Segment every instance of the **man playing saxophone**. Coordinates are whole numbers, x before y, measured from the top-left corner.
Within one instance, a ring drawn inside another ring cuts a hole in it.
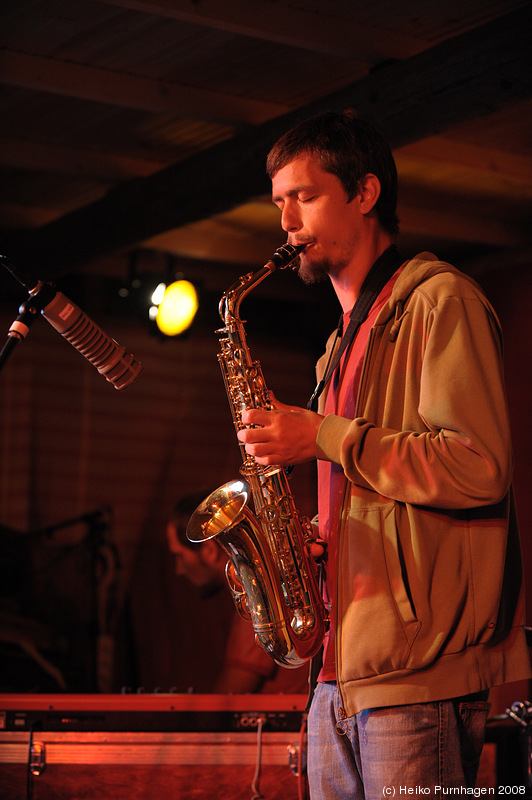
[[[304,245],[298,272],[305,282],[330,280],[342,308],[342,321],[318,364],[317,408],[302,409],[281,403],[271,394],[272,408],[246,408],[237,436],[246,453],[262,466],[295,464],[317,458],[320,535],[328,544],[324,598],[330,609],[331,625],[324,639],[323,660],[308,719],[308,772],[312,800],[376,799],[395,788],[429,790],[475,786],[491,686],[529,678],[530,668],[523,625],[524,602],[520,547],[511,486],[512,460],[508,414],[502,372],[499,320],[474,281],[428,252],[406,260],[397,252],[397,174],[390,148],[379,133],[351,111],[326,113],[297,125],[273,146],[266,164],[289,244]]]

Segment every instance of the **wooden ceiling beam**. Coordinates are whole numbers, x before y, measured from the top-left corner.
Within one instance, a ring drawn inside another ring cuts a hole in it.
[[[66,96],[119,107],[158,113],[173,113],[179,116],[228,124],[258,124],[288,111],[287,106],[175,83],[72,62],[2,49],[0,53],[0,82],[8,85]]]
[[[62,209],[55,206],[51,207],[48,203],[46,207],[36,207],[32,204],[26,203],[22,205],[18,203],[7,200],[3,200],[0,204],[0,217],[5,228],[21,229],[32,228],[39,226],[45,226],[57,218],[59,214],[63,213]]]
[[[124,182],[98,201],[35,231],[27,231],[2,243],[3,251],[29,265],[37,259],[43,268],[58,270],[92,260],[109,251],[132,246],[158,234],[200,219],[204,219],[269,192],[270,186],[264,172],[264,157],[275,139],[299,120],[326,109],[341,110],[351,105],[381,128],[394,149],[442,132],[467,120],[485,117],[497,110],[517,103],[532,95],[529,33],[532,20],[532,7],[528,6],[502,18],[442,43],[406,61],[390,64],[352,85],[288,114],[242,132],[230,139],[145,178]]]
[[[0,136],[0,165],[10,169],[22,169],[37,172],[62,174],[93,179],[103,179],[109,181],[123,180],[150,175],[163,167],[161,163],[145,159],[129,157],[89,150],[27,140],[20,140]]]
[[[452,208],[445,205],[445,195],[441,206],[430,206],[406,202],[399,209],[401,231],[406,234],[418,234],[430,231],[431,237],[444,240],[455,240],[467,243],[502,248],[519,248],[530,244],[529,226],[520,226],[513,221],[502,219],[498,216],[495,207],[491,215],[483,215],[473,209],[464,215],[463,208]]]
[[[102,0],[110,5],[191,23],[202,26],[299,48],[303,50],[324,53],[339,57],[355,57],[370,64],[393,58],[407,58],[427,48],[427,41],[397,31],[387,30],[382,26],[378,28],[358,23],[355,19],[348,25],[345,20],[332,17],[324,5],[324,13],[317,13],[260,0],[226,0],[222,3],[217,0],[202,0],[198,3],[187,0]]]

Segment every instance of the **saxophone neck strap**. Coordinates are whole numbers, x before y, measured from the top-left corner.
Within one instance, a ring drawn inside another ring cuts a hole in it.
[[[367,317],[370,310],[378,296],[386,284],[404,260],[397,250],[396,245],[392,245],[383,252],[370,269],[364,280],[359,294],[350,314],[350,321],[344,334],[343,332],[343,316],[341,314],[336,336],[336,343],[341,336],[339,348],[333,346],[323,378],[318,383],[306,406],[308,410],[316,411],[319,398],[337,367],[344,353],[354,337],[358,329]]]

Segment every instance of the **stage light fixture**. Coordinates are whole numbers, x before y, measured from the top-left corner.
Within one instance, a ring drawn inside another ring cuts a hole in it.
[[[193,321],[198,309],[198,298],[196,289],[192,283],[185,279],[179,279],[167,285],[161,283],[156,288],[152,296],[152,306],[150,310],[150,319],[154,319],[159,330],[166,336],[176,336],[181,334],[189,328]]]
[[[176,257],[172,254],[149,250],[140,249],[130,252],[129,257],[127,282],[119,289],[119,295],[128,301],[137,314],[148,323],[150,332],[165,338],[177,337],[187,331],[194,320],[199,304],[198,291],[196,285],[185,278],[183,273],[178,268]]]

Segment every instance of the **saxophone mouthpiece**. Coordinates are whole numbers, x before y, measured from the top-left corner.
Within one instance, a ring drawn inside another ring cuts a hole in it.
[[[289,266],[302,251],[306,247],[306,243],[298,245],[293,245],[286,243],[278,248],[273,255],[271,261],[277,269],[283,269]]]
[[[302,244],[293,245],[293,246],[296,251],[298,256],[304,249],[305,249],[308,243],[306,242]]]

